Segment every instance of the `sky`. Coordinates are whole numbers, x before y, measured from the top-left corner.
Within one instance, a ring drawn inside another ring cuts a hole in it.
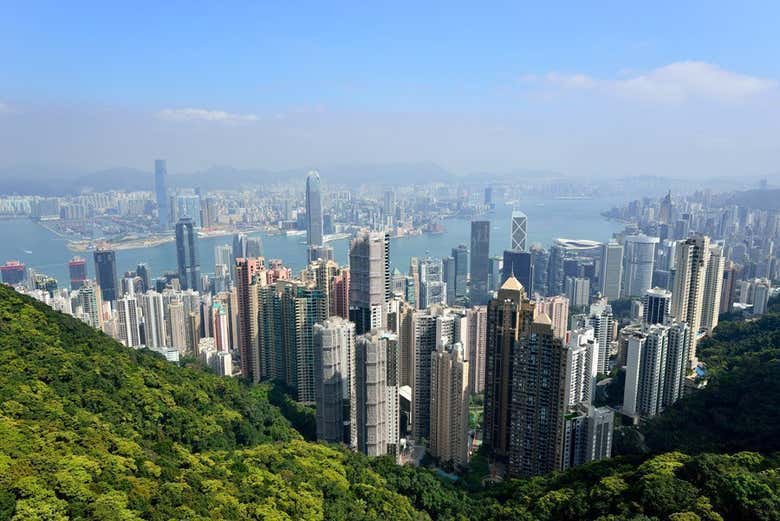
[[[164,2],[21,2],[3,5],[0,20],[0,168],[7,172],[19,165],[39,165],[85,172],[118,166],[151,169],[154,157],[168,158],[169,172],[189,172],[217,165],[270,169],[357,163],[435,163],[457,174],[549,170],[575,176],[671,175],[679,177],[780,176],[780,39],[777,32],[780,2],[658,2],[544,2],[545,6],[514,2],[316,2],[238,3]]]

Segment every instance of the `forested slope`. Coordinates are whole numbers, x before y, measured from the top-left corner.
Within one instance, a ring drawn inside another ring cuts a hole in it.
[[[472,493],[438,479],[431,471],[398,466],[386,459],[371,459],[336,448],[304,441],[268,398],[268,386],[250,386],[195,369],[178,367],[149,352],[130,350],[75,320],[0,285],[0,519],[385,519],[636,519],[745,519],[780,519],[778,460],[769,454],[748,453],[687,455],[675,452],[598,462],[564,473],[528,480],[514,480]]]

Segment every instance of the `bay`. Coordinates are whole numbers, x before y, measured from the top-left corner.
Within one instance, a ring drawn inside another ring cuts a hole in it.
[[[604,219],[600,213],[622,202],[622,199],[556,199],[522,198],[514,204],[527,215],[529,243],[540,243],[547,248],[555,238],[561,237],[605,241],[623,228],[622,224]],[[88,259],[89,276],[94,277],[92,252],[72,253],[66,246],[66,241],[31,220],[25,219],[0,220],[0,261],[19,260],[29,267],[57,278],[61,287],[66,287],[68,283],[67,262],[76,254]],[[403,272],[407,271],[410,257],[429,255],[439,258],[450,254],[451,249],[461,244],[470,245],[470,219],[444,219],[444,233],[391,239],[391,264]],[[157,246],[117,251],[117,270],[119,275],[134,269],[141,262],[148,264],[154,277],[176,269],[175,243],[171,242]],[[261,236],[265,258],[281,259],[296,272],[305,266],[306,254],[305,237],[254,233],[249,236]],[[500,255],[510,244],[510,220],[512,207],[499,201],[495,212],[474,219],[491,220],[490,255]],[[203,273],[214,272],[214,246],[233,243],[230,236],[203,238],[199,239],[199,251]],[[347,263],[349,242],[346,238],[328,243],[333,248],[336,260],[343,265]]]

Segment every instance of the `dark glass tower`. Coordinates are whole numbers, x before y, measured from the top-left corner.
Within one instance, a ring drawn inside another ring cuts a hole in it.
[[[159,217],[159,224],[161,229],[168,229],[169,225],[169,200],[167,194],[167,186],[166,182],[167,174],[166,160],[159,159],[155,161],[155,191]]]
[[[490,221],[471,221],[471,248],[470,252],[471,262],[471,303],[475,305],[482,305],[487,303],[488,297],[489,251],[490,229]]]
[[[528,252],[509,250],[505,250],[503,256],[502,278],[501,283],[503,284],[512,274],[520,282],[525,290],[527,295],[533,295],[533,286],[534,272],[533,268],[532,255]]]
[[[190,217],[180,219],[176,225],[176,242],[178,271],[181,288],[197,290],[200,284],[200,266],[198,256],[198,244],[197,233],[194,227],[194,222]]]
[[[94,252],[93,256],[97,281],[101,291],[103,300],[112,302],[117,300],[118,296],[117,291],[117,282],[116,259],[115,252],[111,250],[97,248]]]

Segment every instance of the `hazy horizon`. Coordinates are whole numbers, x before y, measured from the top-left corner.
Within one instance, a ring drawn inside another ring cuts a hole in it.
[[[674,178],[773,177],[780,171],[780,86],[774,23],[779,8],[772,4],[743,9],[737,16],[727,5],[669,5],[665,8],[624,6],[550,8],[503,6],[488,10],[451,5],[444,11],[412,4],[392,6],[260,6],[187,12],[166,5],[139,10],[107,5],[81,11],[51,3],[47,8],[8,7],[0,26],[0,56],[5,68],[0,80],[0,170],[38,163],[66,172],[88,173],[118,166],[149,170],[153,158],[166,157],[174,172],[202,171],[216,165],[278,171],[325,165],[384,164],[434,164],[456,175],[545,170],[575,177],[669,176]]]

